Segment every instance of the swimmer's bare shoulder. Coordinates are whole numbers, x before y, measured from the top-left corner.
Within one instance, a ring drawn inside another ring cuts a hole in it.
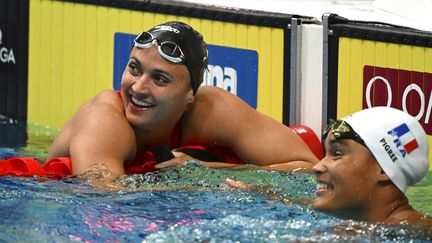
[[[200,143],[225,146],[232,148],[237,144],[233,143],[239,139],[233,139],[233,134],[240,136],[239,132],[244,132],[239,127],[240,118],[248,113],[252,115],[255,111],[242,100],[236,96],[220,88],[211,86],[201,86],[197,93],[194,102],[190,104],[182,119],[182,143],[190,144]]]
[[[432,217],[423,214],[417,211],[413,210],[406,210],[408,211],[404,211],[396,213],[384,220],[384,223],[389,224],[395,224],[406,223],[432,229]]]
[[[285,167],[310,167],[317,162],[316,158],[303,141],[288,127],[276,120],[255,110],[244,101],[238,97],[218,87],[204,86],[200,88],[194,101],[185,114],[182,124],[182,131],[184,135],[182,142],[189,143],[197,143],[224,146],[229,147],[241,157],[245,162],[261,166],[286,163]]]
[[[75,174],[84,172],[89,167],[94,164],[101,163],[106,165],[115,174],[119,174],[124,173],[123,162],[124,161],[133,157],[136,151],[136,144],[134,132],[131,126],[128,122],[124,114],[124,108],[121,100],[115,91],[110,90],[102,92],[84,104],[79,109],[64,126],[53,143],[48,155],[48,159],[53,157],[70,156],[73,161],[73,173]]]

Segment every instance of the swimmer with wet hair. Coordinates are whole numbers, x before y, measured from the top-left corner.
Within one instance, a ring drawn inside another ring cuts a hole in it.
[[[416,223],[432,227],[432,219],[417,211],[411,206],[405,194],[407,187],[413,185],[423,178],[428,171],[429,163],[429,145],[426,133],[417,120],[408,114],[397,109],[385,107],[375,107],[360,111],[329,124],[323,136],[325,151],[325,157],[313,167],[317,180],[316,196],[312,205],[315,209],[329,213],[341,218],[372,222],[380,222],[393,224],[403,222]]]
[[[301,138],[285,125],[255,110],[238,97],[220,88],[201,85],[207,65],[207,46],[201,34],[185,23],[172,21],[156,26],[137,35],[134,41],[129,60],[123,74],[120,93],[110,90],[102,92],[83,105],[64,126],[56,138],[49,151],[48,159],[56,157],[71,157],[73,174],[82,174],[92,168],[104,168],[114,176],[125,174],[125,166],[135,165],[128,173],[138,173],[144,170],[149,171],[178,166],[191,159],[200,160],[192,155],[177,151],[177,148],[192,145],[199,145],[210,149],[219,148],[230,150],[243,163],[260,166],[269,166],[273,169],[295,170],[300,168],[310,170],[318,160]],[[136,164],[143,161],[138,156],[161,146],[173,151],[173,157],[165,156],[168,160],[162,163]],[[204,165],[211,167],[230,167],[238,165],[219,161],[202,161]]]

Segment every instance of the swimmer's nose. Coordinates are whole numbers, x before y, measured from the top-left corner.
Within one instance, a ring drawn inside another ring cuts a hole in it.
[[[144,92],[150,87],[152,79],[151,79],[150,75],[146,74],[143,74],[132,86],[133,91],[137,93],[141,93]]]
[[[325,160],[325,158],[322,159],[316,164],[312,167],[313,172],[317,174],[318,174],[322,173],[326,171]]]

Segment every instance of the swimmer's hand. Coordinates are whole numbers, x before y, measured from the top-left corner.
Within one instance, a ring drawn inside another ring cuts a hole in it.
[[[226,179],[226,185],[231,188],[237,189],[248,190],[252,190],[257,187],[253,184],[246,184],[246,183],[242,181],[238,181],[227,178]]]
[[[283,196],[272,191],[272,187],[271,185],[265,186],[258,186],[254,184],[246,184],[246,183],[242,181],[238,181],[227,178],[225,182],[228,187],[236,189],[240,189],[243,190],[256,192],[265,196],[269,198],[269,199],[280,200],[284,202],[285,204],[290,205],[292,204],[292,201],[288,199],[283,197]]]
[[[177,151],[172,151],[172,154],[176,157],[174,158],[158,164],[154,167],[160,169],[162,169],[172,167],[178,167],[185,163],[186,161],[193,160],[200,163],[209,168],[236,168],[247,169],[245,168],[251,169],[251,167],[258,168],[258,167],[251,165],[244,166],[244,165],[233,164],[221,162],[208,162],[199,160],[185,153]]]
[[[174,156],[174,158],[158,164],[154,167],[160,169],[172,167],[178,167],[185,163],[185,162],[190,160],[194,160],[198,162],[203,162],[198,160],[182,152],[172,151],[172,153]]]

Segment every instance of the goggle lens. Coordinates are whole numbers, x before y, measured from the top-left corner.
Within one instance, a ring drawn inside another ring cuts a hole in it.
[[[336,140],[337,139],[351,139],[366,147],[365,143],[361,137],[352,129],[346,121],[342,120],[339,120],[335,121],[331,121],[329,125],[327,127],[323,135],[323,140],[325,140],[329,133],[332,133]]]
[[[174,57],[182,57],[183,55],[183,54],[179,46],[174,43],[170,42],[165,42],[160,45],[161,47],[162,52],[167,55]]]
[[[134,45],[139,48],[150,48],[155,40],[158,45],[158,51],[161,56],[170,61],[174,63],[180,63],[185,61],[185,57],[180,47],[176,44],[172,42],[168,41],[160,43],[159,43],[157,39],[153,37],[151,33],[146,32],[142,32],[135,38],[134,43]]]
[[[145,45],[149,43],[153,43],[152,42],[154,38],[150,33],[146,32],[142,32],[135,38],[135,42],[141,44],[141,45]]]

